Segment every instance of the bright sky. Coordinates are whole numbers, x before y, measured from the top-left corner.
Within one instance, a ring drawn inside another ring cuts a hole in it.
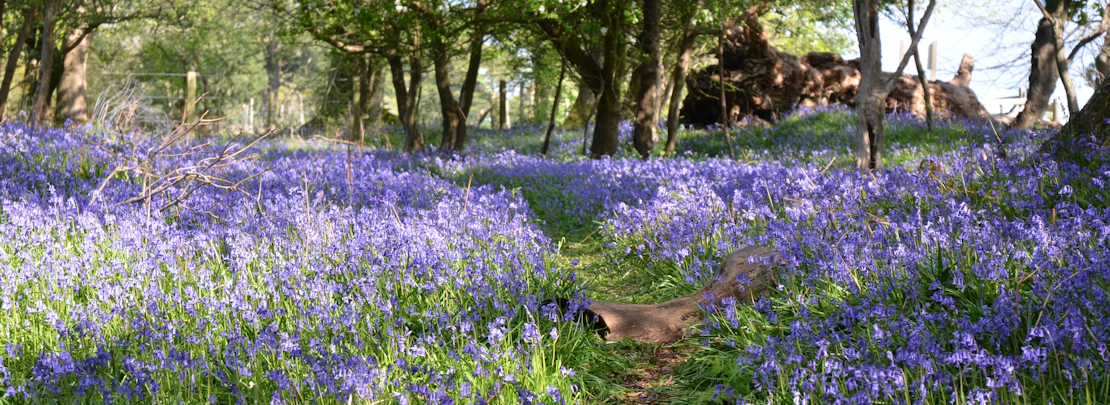
[[[951,80],[964,53],[970,53],[975,59],[975,68],[970,86],[980,100],[1017,96],[1019,87],[1028,87],[1029,51],[1040,14],[1032,0],[960,0],[965,3],[979,1],[986,5],[972,6],[956,6],[953,1],[940,0],[937,9],[931,17],[919,46],[923,64],[927,66],[927,51],[929,43],[936,41],[938,45],[937,80]],[[884,19],[880,27],[883,41],[883,71],[894,71],[898,66],[900,45],[903,40],[907,48],[911,39],[904,28]],[[1078,74],[1093,61],[1102,40],[1096,40],[1087,46],[1088,50],[1076,58],[1071,67],[1072,77],[1077,89],[1077,100],[1082,107],[1094,91]],[[1066,98],[1059,80],[1053,98],[1059,98],[1066,106]],[[1012,21],[1009,28],[1002,25],[989,25],[981,22],[991,20]],[[912,59],[904,73],[916,74]],[[1013,61],[1013,67],[1008,69],[998,67]],[[996,113],[998,109],[987,106],[990,112]]]

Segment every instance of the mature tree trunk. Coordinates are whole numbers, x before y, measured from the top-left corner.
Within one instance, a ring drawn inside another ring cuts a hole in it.
[[[883,104],[885,96],[882,92],[881,73],[881,48],[879,26],[879,16],[880,6],[878,0],[853,0],[855,24],[860,50],[860,57],[859,61],[861,77],[856,100],[856,111],[857,117],[855,159],[857,168],[862,171],[870,169],[881,170],[884,141],[884,128],[885,110]]]
[[[555,119],[561,99],[561,95],[563,87],[566,71],[566,63],[565,58],[562,61],[560,69],[560,74],[555,92],[550,114],[549,124],[545,133],[544,141],[541,150],[541,155],[546,155],[549,149],[550,139],[555,126]]]
[[[578,93],[560,128],[566,129],[585,128],[589,123],[589,118],[596,107],[597,99],[595,93],[586,85],[580,82],[578,86]]]
[[[606,85],[599,98],[596,112],[594,134],[590,146],[590,154],[595,157],[612,155],[616,153],[618,146],[619,125],[621,121],[621,99],[619,91],[615,85]]]
[[[1048,106],[1051,95],[1054,91],[1059,74],[1056,59],[1053,22],[1043,17],[1039,22],[1035,38],[1031,46],[1031,70],[1029,76],[1029,84],[1024,109],[1020,112],[1011,125],[1012,128],[1028,129],[1041,120]],[[1065,0],[1049,0],[1046,7],[1055,18],[1066,18]]]
[[[15,71],[18,65],[18,60],[25,42],[30,33],[36,14],[34,7],[23,11],[23,22],[18,32],[16,40],[8,56],[4,69],[4,75],[0,87],[0,122],[3,122],[7,99],[8,99]]]
[[[606,24],[609,28],[603,35],[603,60],[601,64],[600,77],[596,77],[592,82],[596,85],[595,92],[600,93],[596,113],[594,132],[589,152],[595,157],[608,156],[615,154],[618,148],[619,125],[622,119],[621,110],[621,95],[619,83],[619,72],[621,72],[627,43],[624,39],[624,34],[613,20],[614,13],[610,11],[609,1],[599,0],[598,4],[605,15]]]
[[[449,58],[449,51],[447,46],[442,40],[440,36],[436,36],[433,40],[433,57],[436,85],[440,102],[442,118],[442,134],[440,150],[455,150],[457,145],[461,146],[463,141],[458,138],[465,139],[466,123],[466,117],[452,93],[448,68]]]
[[[32,107],[30,120],[33,127],[40,126],[47,110],[47,101],[51,86],[50,79],[52,75],[56,36],[56,24],[61,5],[61,0],[47,0],[45,6],[40,71],[36,93]]]
[[[72,120],[76,122],[86,122],[89,118],[87,99],[86,67],[90,41],[93,34],[86,35],[82,30],[74,30],[67,39],[66,43],[75,43],[72,49],[65,53],[62,72],[57,91],[57,116]]]
[[[383,108],[382,102],[384,97],[385,87],[384,89],[385,65],[381,63],[380,59],[368,55],[367,60],[368,68],[364,77],[361,83],[363,91],[361,99],[362,104],[361,109],[366,118],[365,124],[371,127],[376,127],[380,125],[382,120]]]
[[[1043,14],[1043,18],[1048,19],[1052,26],[1055,55],[1055,59],[1058,74],[1064,87],[1070,114],[1079,111],[1078,103],[1076,98],[1074,86],[1068,68],[1068,61],[1064,44],[1064,37],[1063,30],[1065,19],[1053,16],[1050,11],[1041,4],[1040,0],[1033,0]],[[1062,17],[1066,17],[1067,0],[1063,0],[1065,11]]]
[[[659,64],[660,60],[661,8],[661,0],[644,0],[642,7],[643,19],[643,30],[639,43],[642,52],[649,57],[641,65],[641,80],[636,98],[637,104],[636,118],[633,131],[633,145],[643,158],[647,159],[654,148],[657,129],[658,115],[656,99],[658,86],[660,78]]]
[[[1073,162],[1082,165],[1096,167],[1105,162],[1099,161],[1091,161],[1089,153],[1093,151],[1082,147],[1100,148],[1110,144],[1110,123],[1106,122],[1110,114],[1110,81],[1104,78],[1098,86],[1086,105],[1078,113],[1073,113],[1068,123],[1051,139],[1045,142],[1041,147],[1040,151],[1054,156],[1057,160]],[[1076,142],[1081,138],[1093,141],[1094,145]]]
[[[690,334],[689,327],[704,322],[704,308],[720,308],[724,299],[731,298],[738,304],[750,304],[763,297],[778,283],[772,266],[776,260],[776,254],[759,247],[749,246],[737,250],[726,257],[713,279],[695,293],[658,304],[631,304],[596,301],[589,305],[586,315],[597,318],[591,320],[593,328],[608,341],[615,342],[627,339],[640,342],[657,343],[673,343]]]
[[[405,135],[404,151],[409,152],[423,151],[424,141],[416,123],[417,111],[416,95],[419,90],[421,79],[421,67],[419,61],[419,56],[414,50],[410,60],[410,83],[406,89],[403,61],[395,51],[386,56],[391,69],[392,80],[396,96],[399,116]]]
[[[1099,54],[1096,56],[1095,63],[1099,81],[1095,85],[1101,84],[1101,82],[1106,80],[1107,77],[1110,77],[1110,30],[1107,30],[1103,37],[1103,43],[1099,50]]]

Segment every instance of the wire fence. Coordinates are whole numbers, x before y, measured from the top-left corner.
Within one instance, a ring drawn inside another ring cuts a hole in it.
[[[202,122],[201,132],[261,133],[273,130],[303,132],[309,118],[315,115],[305,109],[305,95],[299,91],[288,92],[271,107],[267,105],[265,94],[235,95],[221,89],[206,88],[197,82],[205,78],[233,78],[237,77],[186,72],[93,72],[89,76],[101,78],[101,83],[108,83],[95,99],[92,118],[110,125],[123,125],[155,132],[163,132],[180,123],[182,119],[199,119],[200,115],[193,116],[186,111],[194,102],[198,111],[212,110],[211,114],[230,115],[228,119]],[[326,95],[323,100],[310,100],[310,106],[324,104],[350,104],[349,100],[330,98]],[[350,78],[328,77],[333,82],[350,82]],[[190,94],[199,96],[199,101],[188,99]],[[205,116],[210,119],[217,117]]]

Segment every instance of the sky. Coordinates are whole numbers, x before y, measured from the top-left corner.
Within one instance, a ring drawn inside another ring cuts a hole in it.
[[[956,1],[940,0],[926,28],[919,46],[926,70],[928,44],[936,40],[938,47],[937,80],[949,80],[954,76],[964,52],[969,53],[976,59],[970,87],[981,100],[1018,96],[1018,87],[1028,87],[1029,52],[1037,22],[1041,14],[1032,0],[959,0],[964,5],[955,5]],[[880,28],[882,36],[883,71],[895,71],[899,61],[900,43],[904,41],[905,47],[909,46],[910,38],[903,27],[883,18]],[[1087,47],[1088,51],[1075,59],[1070,70],[1076,87],[1077,100],[1082,107],[1094,91],[1078,74],[1092,62],[1102,40],[1095,40]],[[1053,99],[1059,98],[1066,108],[1066,98],[1059,80]],[[906,73],[917,74],[912,59],[906,69]],[[991,21],[1012,21],[1009,25],[984,23]],[[997,113],[999,108],[986,105],[990,113]],[[1007,69],[999,67],[1008,64],[1013,67]],[[977,1],[981,3],[968,5]]]

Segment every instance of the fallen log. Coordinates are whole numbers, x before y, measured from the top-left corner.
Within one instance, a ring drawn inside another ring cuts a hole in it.
[[[702,308],[718,305],[725,297],[732,297],[739,303],[752,303],[777,283],[771,264],[773,253],[761,247],[747,246],[731,253],[720,266],[714,278],[695,293],[658,304],[632,304],[597,301],[589,305],[588,314],[597,318],[593,322],[595,328],[608,341],[618,341],[629,339],[640,342],[661,343],[673,343],[687,335],[690,327],[702,322],[705,315]]]

